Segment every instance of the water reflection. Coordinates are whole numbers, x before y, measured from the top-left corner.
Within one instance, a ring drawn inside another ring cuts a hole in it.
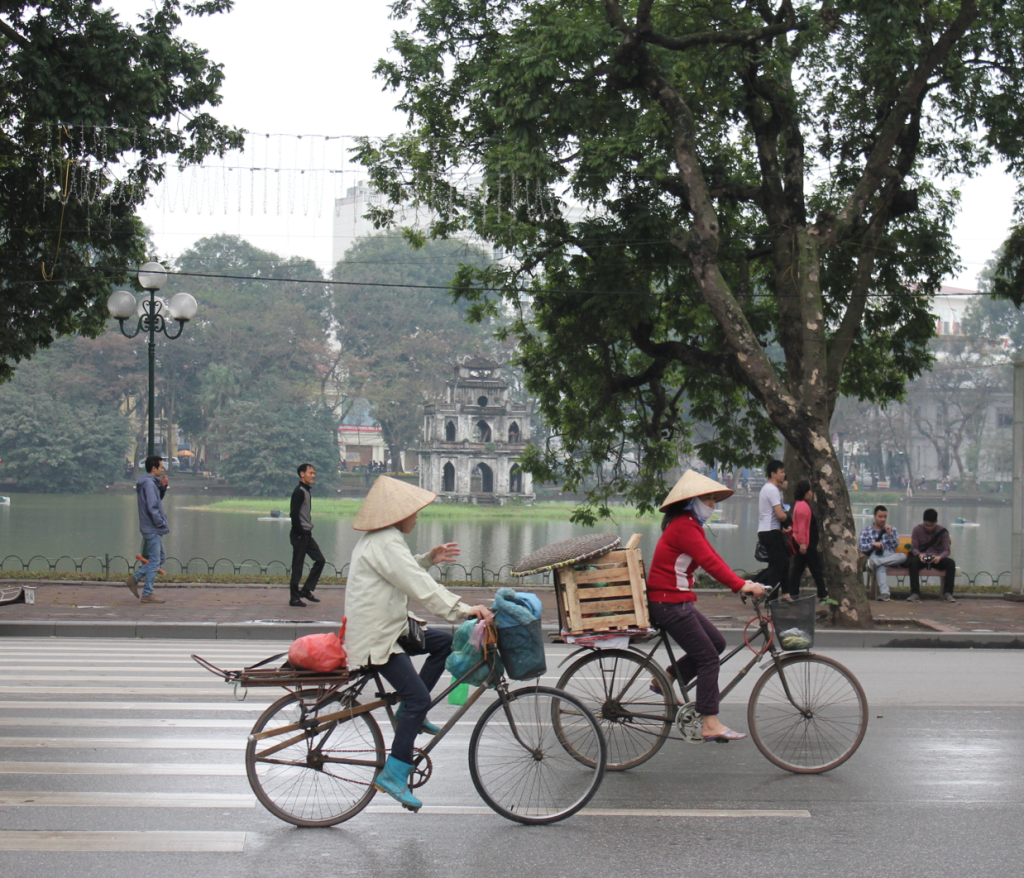
[[[116,555],[131,557],[140,550],[135,495],[45,495],[15,494],[11,506],[0,506],[0,559],[12,553],[26,559],[37,554],[47,558]],[[564,519],[521,520],[422,519],[409,539],[414,551],[421,552],[443,541],[458,541],[462,550],[461,562],[467,569],[482,565],[496,571],[551,543],[589,532],[615,532],[625,540],[631,533],[641,533],[644,557],[650,559],[660,532],[660,522],[653,519],[636,520],[629,516],[590,529],[568,523],[571,507],[567,505]],[[190,558],[255,560],[264,566],[275,559],[289,564],[288,520],[258,521],[256,514],[215,512],[201,508],[212,500],[200,495],[175,495],[172,490],[165,502],[172,531],[165,541],[168,554],[186,563]],[[901,533],[908,534],[930,504],[939,509],[940,521],[951,533],[954,557],[960,568],[972,574],[985,570],[995,575],[1010,568],[1010,507],[966,507],[916,502],[890,505],[890,519]],[[757,521],[756,497],[733,498],[720,506],[723,521],[735,527],[709,527],[708,537],[716,549],[733,568],[751,571],[761,568],[753,558]],[[346,564],[359,534],[351,529],[351,520],[317,516],[314,505],[315,535],[328,560],[339,568]],[[951,523],[958,517],[980,523],[980,527],[963,527]],[[868,518],[858,515],[856,523],[858,530],[867,524]],[[854,501],[854,510],[860,513],[865,504]]]

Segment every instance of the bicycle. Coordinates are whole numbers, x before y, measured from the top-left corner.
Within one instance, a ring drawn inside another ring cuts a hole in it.
[[[750,735],[760,752],[776,766],[795,773],[823,773],[846,762],[861,744],[867,728],[868,706],[862,687],[851,672],[835,660],[811,653],[810,649],[786,650],[778,645],[771,618],[778,602],[767,603],[767,598],[752,602],[756,615],[746,625],[743,642],[721,658],[721,666],[747,647],[755,654],[720,693],[723,699],[767,653],[770,664],[755,684],[748,701],[747,718]],[[701,720],[690,697],[691,686],[670,679],[652,657],[664,645],[672,668],[676,663],[670,636],[658,628],[654,646],[646,653],[632,642],[628,650],[584,647],[571,653],[562,664],[587,651],[567,668],[556,686],[580,699],[598,718],[608,746],[607,771],[627,770],[646,762],[660,750],[676,725],[682,740],[701,742]],[[673,682],[678,684],[682,702],[676,703]],[[798,600],[817,601],[813,596]]]
[[[241,687],[282,686],[289,692],[269,706],[255,722],[246,745],[246,773],[257,799],[276,817],[300,827],[328,827],[351,819],[368,805],[376,793],[374,781],[384,767],[388,751],[373,712],[384,706],[393,728],[396,722],[394,707],[401,697],[385,690],[379,673],[371,667],[322,673],[283,668],[259,669],[284,653],[241,671],[226,671],[193,654],[197,663],[229,682]],[[490,687],[499,697],[482,712],[473,729],[469,746],[469,767],[474,786],[481,797],[497,814],[524,824],[550,824],[575,814],[592,799],[603,779],[608,751],[597,720],[578,699],[555,688],[534,685],[513,689],[496,666],[496,649],[488,644],[482,659],[431,701],[431,710],[486,664],[490,670],[486,679],[423,748],[416,750],[409,787],[416,789],[426,783],[432,774],[431,752]],[[372,682],[375,699],[361,704],[360,697]]]

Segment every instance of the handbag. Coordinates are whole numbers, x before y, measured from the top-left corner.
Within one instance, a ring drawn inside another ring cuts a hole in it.
[[[412,617],[408,617],[408,632],[397,640],[398,644],[406,653],[415,654],[425,651],[426,647],[424,630],[419,621]]]
[[[759,540],[756,544],[754,556],[758,562],[766,563],[770,561],[770,557],[767,546]]]

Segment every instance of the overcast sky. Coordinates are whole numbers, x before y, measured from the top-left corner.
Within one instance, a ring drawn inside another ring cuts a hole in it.
[[[360,135],[382,136],[403,130],[405,118],[391,109],[394,99],[371,74],[376,61],[387,54],[395,22],[389,21],[386,0],[237,0],[233,13],[185,22],[182,35],[208,50],[211,58],[225,65],[224,102],[215,112],[220,120],[260,135],[283,135],[253,140],[245,157],[234,156],[225,168],[174,174],[140,213],[153,232],[161,258],[178,254],[202,237],[223,232],[239,235],[260,247],[282,254],[308,257],[329,270],[332,250],[333,200],[362,176],[346,155],[347,138]],[[962,182],[963,208],[954,234],[965,266],[959,276],[948,280],[949,285],[975,289],[977,274],[1005,237],[1011,218],[1015,184],[1001,169],[992,169],[975,180]],[[108,4],[130,21],[150,0],[114,0]],[[251,168],[307,169],[266,171]]]

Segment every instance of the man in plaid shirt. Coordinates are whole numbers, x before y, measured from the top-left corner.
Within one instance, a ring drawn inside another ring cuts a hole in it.
[[[899,543],[899,536],[896,530],[887,523],[888,512],[885,506],[879,505],[874,508],[873,522],[860,533],[859,540],[859,549],[868,556],[867,569],[875,574],[881,601],[886,602],[890,600],[890,593],[887,578],[887,567],[904,565],[907,561],[907,556],[896,551]]]

